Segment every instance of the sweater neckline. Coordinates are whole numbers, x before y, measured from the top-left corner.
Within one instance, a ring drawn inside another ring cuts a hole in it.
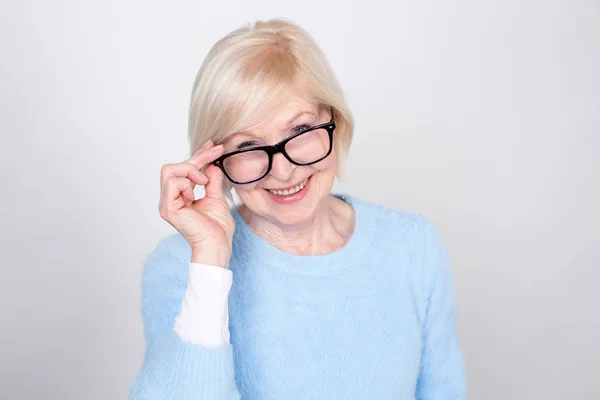
[[[252,264],[261,267],[265,266],[280,269],[288,272],[309,275],[325,276],[338,272],[359,262],[366,249],[370,248],[374,232],[374,221],[366,216],[362,209],[363,203],[351,195],[333,194],[332,195],[350,204],[354,210],[355,226],[352,234],[345,245],[333,252],[321,255],[297,255],[282,250],[274,246],[255,233],[239,213],[239,206],[231,211],[236,225],[235,235],[239,235],[240,241],[236,241],[238,245],[242,245],[244,256],[252,259]]]

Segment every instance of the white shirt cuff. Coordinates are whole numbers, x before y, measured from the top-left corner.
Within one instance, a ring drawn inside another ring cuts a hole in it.
[[[228,308],[228,297],[232,282],[232,273],[229,269],[200,263],[190,263],[188,286],[184,295],[180,311],[175,320],[174,330],[182,339],[195,344],[207,347],[220,347],[229,343],[230,338]]]

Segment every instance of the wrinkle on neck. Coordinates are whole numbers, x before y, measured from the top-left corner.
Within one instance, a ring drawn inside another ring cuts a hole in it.
[[[321,255],[333,252],[344,246],[354,231],[354,212],[352,206],[333,196],[329,196],[319,204],[313,216],[302,224],[290,225],[281,225],[275,220],[254,214],[246,207],[242,205],[239,210],[240,214],[248,224],[252,230],[267,242],[283,251],[298,255]]]

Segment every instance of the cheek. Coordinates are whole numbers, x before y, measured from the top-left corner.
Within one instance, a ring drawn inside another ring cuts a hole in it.
[[[313,165],[314,169],[325,174],[335,174],[337,171],[337,161],[334,153],[332,152],[330,156],[318,163]]]
[[[318,163],[313,165],[316,179],[313,182],[314,194],[320,196],[325,193],[329,193],[331,191],[337,172],[337,165],[335,157],[328,157],[328,158]]]
[[[234,184],[234,188],[236,192],[242,201],[244,201],[253,195],[253,193],[256,193],[257,185],[258,187],[257,183],[251,183],[253,184],[237,185]]]
[[[267,207],[265,195],[263,192],[263,189],[258,187],[259,182],[251,184],[243,185],[234,185],[234,189],[242,202],[251,209],[252,209],[256,212]]]

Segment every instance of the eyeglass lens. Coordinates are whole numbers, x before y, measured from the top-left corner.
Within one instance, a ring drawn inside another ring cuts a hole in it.
[[[297,164],[310,164],[324,157],[330,150],[330,142],[328,130],[320,128],[302,134],[295,137],[286,143],[285,147],[285,151],[290,158]],[[253,181],[262,177],[268,172],[269,164],[269,157],[268,153],[262,150],[252,150],[245,152],[236,154],[227,158],[223,162],[223,167],[232,180],[242,183]]]

